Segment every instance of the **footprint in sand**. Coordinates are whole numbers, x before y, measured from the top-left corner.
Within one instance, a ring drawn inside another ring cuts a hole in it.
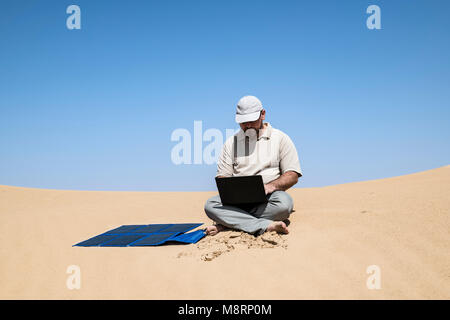
[[[196,247],[190,247],[191,251],[189,254],[187,252],[182,252],[178,254],[178,258],[183,257],[192,256],[196,257],[200,256],[200,259],[204,261],[211,261],[225,253],[236,250],[245,250],[257,248],[272,248],[281,247],[287,250],[287,244],[285,235],[280,235],[274,231],[266,233],[260,236],[254,236],[245,232],[235,231],[223,231],[217,235],[203,238],[202,240],[197,243]]]

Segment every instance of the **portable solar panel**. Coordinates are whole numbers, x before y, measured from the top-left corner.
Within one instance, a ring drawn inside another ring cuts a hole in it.
[[[124,225],[122,226],[105,232],[105,234],[115,234],[128,233],[134,230],[139,229],[143,227],[143,225]]]
[[[181,234],[167,240],[170,241],[175,241],[185,243],[195,243],[205,236],[205,232],[202,230],[199,230],[195,231],[188,233]]]
[[[123,234],[112,239],[99,245],[101,246],[126,246],[135,241],[146,236],[145,234]]]
[[[171,232],[169,233],[156,233],[145,236],[145,237],[138,240],[131,244],[131,246],[149,246],[162,244],[178,234],[177,232]]]
[[[161,231],[166,232],[178,232],[183,233],[193,229],[200,225],[198,224],[174,224],[164,229]]]
[[[185,243],[195,243],[205,236],[203,229],[188,233],[184,233],[202,225],[201,223],[186,223],[184,224],[161,224],[139,225],[124,225],[106,232],[74,245],[74,246],[91,247],[89,246],[112,247],[137,246],[155,246],[170,241],[175,241]]]
[[[165,232],[164,229],[172,225],[170,224],[153,224],[151,225],[145,225],[138,228],[134,231],[132,232],[143,233],[150,233],[161,232]]]
[[[119,235],[106,235],[102,234],[89,239],[84,241],[77,244],[75,245],[78,246],[97,246],[114,238],[118,236]]]

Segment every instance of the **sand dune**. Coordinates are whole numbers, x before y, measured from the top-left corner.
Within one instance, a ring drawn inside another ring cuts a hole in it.
[[[450,299],[450,165],[442,168],[399,177],[318,188],[302,188],[289,190],[295,201],[295,211],[291,217],[290,234],[285,236],[267,235],[262,239],[231,231],[202,239],[198,244],[129,248],[93,248],[71,247],[75,243],[123,224],[198,222],[210,223],[203,210],[204,201],[216,192],[117,192],[63,191],[0,186],[0,299],[260,299]],[[72,264],[81,268],[81,289],[69,290],[66,285],[67,269]],[[366,285],[368,275],[365,270],[371,265],[379,266],[381,273],[381,290],[369,290]]]

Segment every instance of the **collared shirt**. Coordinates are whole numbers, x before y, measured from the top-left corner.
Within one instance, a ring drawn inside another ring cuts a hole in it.
[[[302,176],[298,155],[295,146],[289,136],[278,129],[272,128],[269,123],[265,123],[265,127],[258,137],[255,129],[249,129],[245,132],[241,129],[233,136],[227,139],[223,146],[221,154],[218,160],[217,176],[229,177],[232,176],[240,176],[261,175],[265,184],[270,182],[278,178],[287,171],[293,171]]]

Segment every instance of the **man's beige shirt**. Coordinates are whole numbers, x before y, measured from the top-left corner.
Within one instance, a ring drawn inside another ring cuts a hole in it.
[[[261,175],[265,184],[270,182],[280,177],[280,175],[288,171],[295,171],[300,177],[302,174],[297,152],[295,146],[289,136],[277,129],[271,127],[270,123],[266,123],[265,128],[257,139],[256,135],[256,130],[250,129],[245,132],[241,129],[238,133],[226,140],[223,146],[221,154],[218,160],[218,167],[216,176],[222,176],[226,177],[235,176],[240,176]]]

